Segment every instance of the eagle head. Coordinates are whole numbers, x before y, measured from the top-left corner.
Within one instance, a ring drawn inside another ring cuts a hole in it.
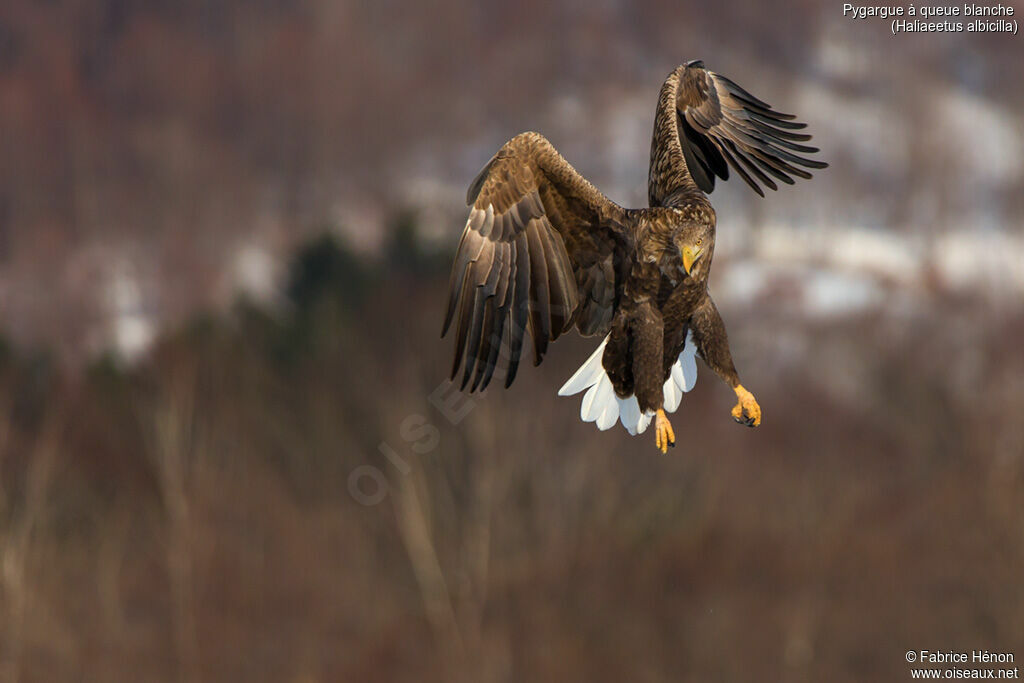
[[[696,279],[700,273],[707,270],[705,264],[710,262],[711,254],[713,247],[713,234],[708,225],[687,225],[678,230],[674,239],[675,246],[678,251],[679,257],[682,262],[682,270],[688,275]]]

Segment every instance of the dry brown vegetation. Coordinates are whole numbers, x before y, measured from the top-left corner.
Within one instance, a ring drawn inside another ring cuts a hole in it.
[[[541,369],[525,371],[510,391],[490,390],[455,427],[429,402],[447,368],[450,348],[437,337],[445,274],[412,256],[373,267],[358,266],[329,240],[314,243],[294,262],[288,312],[271,314],[241,303],[228,319],[205,318],[163,340],[151,361],[129,372],[103,362],[76,381],[58,375],[45,360],[9,351],[3,364],[2,583],[2,659],[8,680],[467,680],[897,680],[907,675],[903,652],[913,648],[1019,648],[1024,616],[1024,471],[1021,458],[1024,360],[1015,348],[1024,326],[1020,313],[980,325],[969,308],[931,320],[865,319],[801,329],[808,350],[794,358],[782,348],[793,327],[771,308],[726,311],[741,368],[766,410],[766,424],[755,432],[730,422],[731,394],[705,371],[675,420],[679,447],[662,457],[648,440],[579,423],[577,402],[555,397],[557,385],[589,351],[592,342],[574,339],[557,344]],[[361,505],[349,490],[351,472],[370,465],[385,475],[390,491],[374,505]],[[402,427],[412,414],[437,428],[437,440]]]

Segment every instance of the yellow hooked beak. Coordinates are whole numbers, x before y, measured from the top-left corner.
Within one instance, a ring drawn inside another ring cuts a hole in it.
[[[699,259],[703,252],[703,247],[696,247],[686,246],[681,251],[683,266],[687,274],[690,275],[693,264]]]

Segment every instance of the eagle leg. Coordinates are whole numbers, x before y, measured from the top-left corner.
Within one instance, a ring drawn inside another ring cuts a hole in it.
[[[664,410],[659,408],[655,415],[655,426],[656,446],[662,453],[666,453],[669,446],[675,447],[675,439],[674,432]]]
[[[747,391],[742,385],[738,384],[734,388],[738,401],[737,405],[732,409],[731,413],[733,418],[737,423],[752,427],[758,427],[761,423],[762,413],[759,405],[751,392]]]

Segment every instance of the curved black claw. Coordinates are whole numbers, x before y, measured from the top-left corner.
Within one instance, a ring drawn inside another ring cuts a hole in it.
[[[740,418],[734,417],[734,421],[738,424],[744,425],[751,428],[756,426],[754,417],[747,417],[744,411],[744,417]]]

